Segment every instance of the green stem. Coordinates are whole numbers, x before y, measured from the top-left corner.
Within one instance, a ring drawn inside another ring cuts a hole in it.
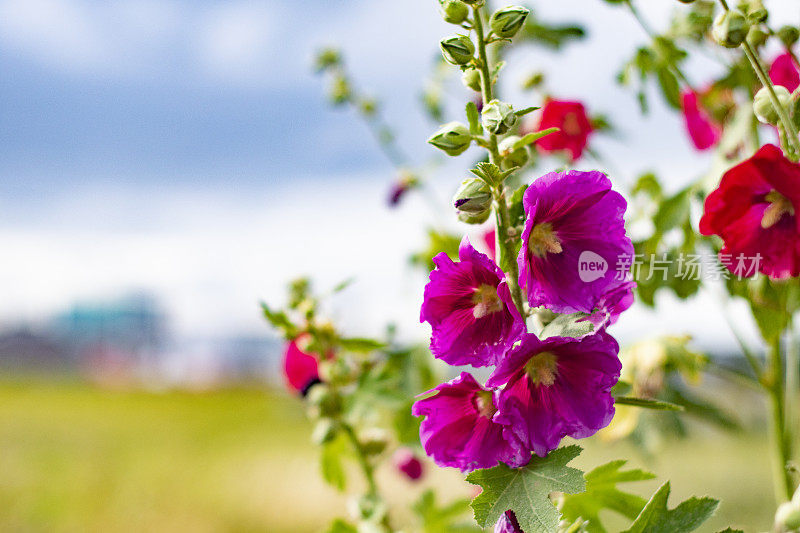
[[[785,392],[785,419],[787,438],[790,445],[790,453],[793,444],[797,429],[797,411],[796,406],[798,398],[798,373],[800,370],[799,364],[800,354],[798,354],[798,348],[796,334],[794,327],[793,320],[790,318],[787,330],[786,369]]]
[[[513,242],[517,235],[512,227],[503,184],[498,184],[493,191],[496,220],[496,245],[499,264],[506,268],[509,288],[515,305],[521,316],[525,316],[522,293],[519,283],[518,267],[514,255]],[[483,104],[486,105],[493,100],[493,92],[491,71],[487,52],[482,10],[482,6],[475,5],[473,9],[473,25],[477,38],[478,60],[478,67],[481,80],[481,91]],[[488,140],[489,161],[500,167],[501,158],[499,154],[497,136],[493,133],[489,133]]]
[[[780,337],[779,335],[770,346],[769,355],[770,370],[768,388],[771,406],[772,423],[771,425],[776,454],[775,467],[775,484],[776,498],[780,501],[791,499],[794,489],[792,477],[787,467],[791,459],[791,435],[787,430],[785,414],[784,376]]]
[[[349,424],[342,422],[342,429],[350,440],[367,483],[368,495],[375,497],[379,496],[378,490],[374,475],[374,467],[369,461],[353,429]]]

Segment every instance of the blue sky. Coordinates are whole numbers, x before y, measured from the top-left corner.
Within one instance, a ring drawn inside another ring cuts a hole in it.
[[[0,243],[8,260],[0,263],[0,322],[39,321],[76,301],[105,298],[142,288],[161,296],[180,335],[264,332],[255,306],[259,299],[281,300],[283,283],[297,274],[312,273],[324,288],[354,274],[359,282],[333,303],[333,313],[354,329],[371,330],[390,319],[407,324],[412,334],[424,277],[407,267],[405,256],[423,242],[425,207],[414,199],[396,213],[384,209],[384,197],[393,173],[353,114],[328,109],[322,96],[322,81],[309,72],[313,50],[324,44],[340,44],[361,87],[391,97],[384,110],[397,129],[403,147],[420,162],[432,155],[424,140],[433,128],[418,107],[418,92],[435,56],[437,39],[453,30],[437,18],[435,0],[382,1],[366,0],[306,1],[256,0],[0,0]],[[633,96],[615,85],[613,77],[627,54],[646,38],[629,16],[599,0],[566,0],[531,4],[547,20],[584,22],[592,37],[561,56],[529,50],[511,57],[506,79],[519,80],[531,67],[547,70],[551,89],[560,96],[584,99],[593,111],[606,114],[622,128],[620,139],[600,139],[595,147],[610,158],[609,168],[622,183],[646,168],[660,168],[672,187],[708,168],[709,160],[692,152],[676,118],[657,105],[650,119],[639,118]],[[462,178],[462,166],[445,166],[436,187],[445,198]],[[466,94],[457,81],[448,86],[449,116],[456,118]],[[654,23],[678,3],[641,1]],[[700,83],[709,66],[701,61],[690,68]],[[774,2],[778,18],[790,12],[792,1]],[[511,100],[523,96],[509,88]],[[669,319],[665,327],[683,326]]]

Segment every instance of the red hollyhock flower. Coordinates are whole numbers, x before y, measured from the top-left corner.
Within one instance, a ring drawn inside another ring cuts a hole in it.
[[[399,448],[392,459],[397,469],[411,481],[417,481],[423,476],[424,470],[422,462],[420,460],[412,450],[408,448]]]
[[[721,134],[720,128],[712,121],[708,114],[700,105],[698,95],[689,89],[682,94],[682,106],[685,125],[691,139],[695,147],[699,150],[706,150],[712,147],[719,141]]]
[[[317,358],[301,349],[299,344],[303,344],[304,338],[301,336],[287,344],[284,359],[284,376],[288,387],[294,391],[305,395],[312,385],[320,382],[318,370],[318,363]]]
[[[722,178],[719,187],[709,195],[705,202],[705,212],[700,221],[700,232],[705,235],[717,234],[723,239],[724,246],[720,252],[720,261],[737,276],[751,277],[758,271],[773,278],[795,277],[800,275],[800,223],[796,215],[800,205],[800,165],[789,161],[778,147],[766,144],[752,157],[729,170]]]
[[[565,150],[569,152],[573,161],[578,160],[581,156],[587,144],[588,138],[593,130],[590,120],[587,115],[583,104],[579,102],[563,101],[548,99],[543,108],[538,130],[556,127],[561,131],[545,136],[536,143],[545,152],[552,152]]]
[[[784,86],[789,92],[793,92],[800,84],[800,73],[790,53],[787,52],[778,56],[773,62],[770,68],[769,73],[770,79],[777,85]]]

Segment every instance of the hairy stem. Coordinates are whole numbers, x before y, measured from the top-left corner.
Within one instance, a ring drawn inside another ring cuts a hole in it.
[[[521,316],[525,316],[522,293],[519,283],[519,274],[514,252],[513,242],[516,235],[515,231],[511,226],[511,222],[503,183],[494,187],[493,193],[496,221],[496,249],[499,262],[507,271],[507,282],[515,305]],[[481,93],[484,106],[493,100],[492,76],[486,46],[486,37],[484,30],[482,6],[473,6],[473,25],[477,38],[478,60],[478,67],[481,80]],[[488,136],[488,143],[489,159],[491,163],[500,166],[497,136],[490,132]]]
[[[771,427],[775,449],[775,485],[776,497],[779,502],[791,499],[794,491],[793,481],[787,466],[791,459],[792,437],[787,427],[785,414],[784,375],[783,363],[781,355],[781,347],[780,336],[771,344],[769,352],[770,378],[768,385],[768,393],[770,398],[772,421]]]

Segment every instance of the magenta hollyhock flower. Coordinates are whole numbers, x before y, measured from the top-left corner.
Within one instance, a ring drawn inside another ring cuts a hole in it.
[[[701,107],[697,94],[690,89],[682,93],[682,106],[685,125],[694,146],[699,150],[706,150],[717,144],[721,136],[721,130],[711,119],[707,112]]]
[[[614,414],[614,401],[610,391],[618,380],[621,367],[618,357],[619,347],[614,338],[602,330],[594,334],[578,339],[562,337],[551,337],[541,341],[533,334],[524,334],[521,339],[506,355],[487,382],[490,387],[506,385],[499,395],[497,422],[506,426],[504,433],[507,439],[518,438],[526,448],[543,457],[550,451],[556,448],[563,437],[585,438],[591,436],[610,422]]]
[[[459,262],[454,262],[443,252],[433,258],[436,269],[430,273],[430,280],[425,289],[420,318],[420,322],[429,322],[432,328],[431,349],[435,356],[452,365],[488,366],[494,364],[513,340],[524,328],[524,323],[512,300],[503,272],[491,259],[475,250],[464,237],[459,249]]]
[[[621,313],[630,308],[634,301],[634,289],[636,286],[636,282],[628,280],[608,291],[599,301],[597,306],[600,313],[605,316],[604,325],[612,325],[616,323]]]
[[[463,371],[460,376],[428,392],[437,392],[433,396],[417,401],[412,408],[412,415],[427,417],[421,422],[420,437],[425,450],[438,466],[458,468],[464,472],[495,466],[501,461],[513,467],[522,466],[528,462],[530,455],[525,453],[513,435],[508,440],[504,435],[503,426],[495,422],[498,412],[496,406],[497,393],[481,387],[469,373]]]
[[[393,461],[396,468],[409,479],[412,481],[417,481],[423,476],[423,464],[413,451],[408,448],[400,448],[395,453],[393,457]]]
[[[492,261],[496,261],[496,233],[494,229],[491,229],[483,234],[482,238],[485,244],[487,251],[487,255]]]
[[[518,262],[521,282],[526,288],[531,307],[544,306],[558,313],[591,312],[614,291],[628,281],[623,271],[633,258],[633,246],[625,231],[623,217],[627,204],[620,194],[611,190],[611,181],[601,172],[570,171],[565,173],[550,173],[536,180],[528,187],[523,198],[526,218]]]
[[[548,99],[543,107],[538,130],[542,130],[554,127],[559,128],[559,131],[546,136],[539,140],[536,144],[543,152],[567,151],[573,161],[578,160],[583,153],[593,129],[591,122],[582,103],[578,102]]]
[[[500,518],[495,525],[494,533],[524,533],[517,520],[515,513],[508,509]]]
[[[786,52],[778,56],[773,62],[770,68],[769,73],[770,79],[774,84],[784,86],[789,92],[793,92],[800,84],[800,72],[790,53]]]
[[[723,175],[719,187],[706,198],[704,214],[700,220],[699,229],[703,235],[717,234],[722,238],[724,245],[719,254],[720,261],[737,276],[752,277],[758,271],[773,278],[780,279],[800,276],[800,220],[796,215],[800,207],[800,165],[789,161],[778,147],[765,144],[755,155],[732,168]]]
[[[298,338],[287,344],[284,356],[284,362],[283,367],[285,380],[289,388],[294,391],[305,395],[312,385],[320,382],[318,371],[318,360],[312,355],[303,351],[297,343],[302,341],[302,338]]]

